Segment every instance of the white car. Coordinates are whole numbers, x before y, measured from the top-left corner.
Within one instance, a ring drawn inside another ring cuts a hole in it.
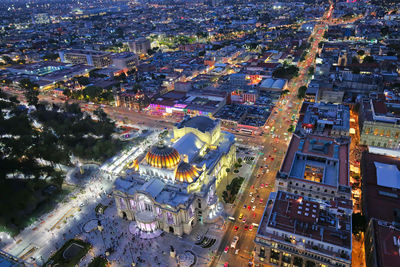
[[[252,211],[255,211],[256,207],[255,204],[252,208]]]
[[[251,200],[251,203],[254,203],[255,199],[254,196]]]
[[[251,198],[253,196],[253,192],[250,192],[249,195]]]
[[[231,248],[236,248],[237,243],[239,239],[239,237],[238,236],[234,236],[233,240],[231,244]]]
[[[239,252],[239,249],[236,249],[235,252],[236,256]]]

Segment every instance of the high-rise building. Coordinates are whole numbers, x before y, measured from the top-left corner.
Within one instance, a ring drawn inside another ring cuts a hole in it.
[[[150,40],[147,39],[143,37],[130,41],[128,41],[128,45],[130,52],[133,52],[137,54],[137,55],[146,54],[147,52],[151,47]]]
[[[111,65],[112,61],[111,57],[111,53],[101,51],[89,50],[73,49],[64,51],[60,51],[59,54],[60,58],[63,63],[82,64],[93,66],[97,68],[102,68]]]
[[[281,191],[271,193],[264,211],[255,239],[254,260],[260,266],[306,266],[347,267],[351,266],[352,246],[352,201],[341,198],[328,201],[310,198],[295,194]]]

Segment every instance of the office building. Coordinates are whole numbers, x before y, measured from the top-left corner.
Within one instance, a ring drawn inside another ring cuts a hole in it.
[[[143,37],[130,41],[128,41],[128,45],[130,52],[132,52],[138,55],[146,54],[147,52],[151,47],[150,40],[147,39]]]
[[[62,63],[83,64],[93,66],[97,68],[102,68],[111,65],[112,61],[111,57],[111,53],[100,51],[88,50],[75,49],[60,51],[59,54]]]

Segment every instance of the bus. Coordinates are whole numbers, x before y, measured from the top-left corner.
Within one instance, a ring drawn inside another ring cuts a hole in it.
[[[253,131],[248,129],[242,128],[241,127],[240,132],[245,134],[252,135],[253,133]]]

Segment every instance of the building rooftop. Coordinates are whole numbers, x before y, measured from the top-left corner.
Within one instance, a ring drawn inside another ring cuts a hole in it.
[[[320,183],[336,187],[340,185],[349,186],[348,177],[349,164],[348,157],[348,151],[349,147],[348,142],[345,141],[341,143],[334,139],[326,136],[308,135],[302,138],[294,133],[280,171],[280,176],[285,175],[291,178],[295,178],[310,181],[308,182]]]
[[[301,239],[305,238],[327,243],[348,249],[351,249],[351,220],[352,206],[350,200],[340,199],[330,202],[324,202],[320,200],[309,198],[283,191],[279,191],[271,195],[268,202],[269,203],[264,212],[259,229],[256,236],[267,236],[278,237],[273,230],[280,230],[285,232],[295,238],[291,240],[291,243],[303,243]]]
[[[400,230],[392,227],[381,222],[373,219],[373,223],[375,238],[375,251],[376,253],[378,266],[395,267],[399,266],[400,262],[400,252],[399,245],[396,246],[394,242],[394,238],[396,238],[398,244],[400,241],[399,237],[400,235]]]
[[[197,116],[195,117],[188,117],[183,120],[179,123],[177,125],[178,128],[187,127],[198,129],[199,131],[204,132],[212,131],[217,125],[219,122],[219,120],[214,120],[208,117],[204,116]]]
[[[330,129],[335,130],[345,131],[349,131],[350,127],[350,111],[348,106],[332,104],[322,103],[315,103],[311,105],[308,105],[302,121],[302,126],[312,130],[314,132],[323,132]]]
[[[370,101],[362,103],[363,112],[363,116],[364,120],[371,121],[375,121],[389,123],[400,123],[400,103],[397,101],[392,101],[378,100],[370,99]]]
[[[368,218],[375,218],[380,220],[384,220],[388,222],[395,222],[400,225],[400,191],[395,187],[398,186],[398,181],[396,177],[400,168],[400,159],[393,157],[368,153],[364,153],[362,158],[361,169],[364,185],[366,190],[364,191],[365,197],[365,206],[366,214]]]

